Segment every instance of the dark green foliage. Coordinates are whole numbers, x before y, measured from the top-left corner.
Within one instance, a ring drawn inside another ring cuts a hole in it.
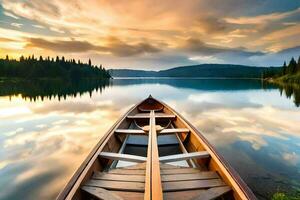
[[[292,74],[296,73],[297,67],[297,63],[294,58],[292,58],[289,64],[287,70],[288,68],[287,72],[288,70],[288,74]]]
[[[299,55],[297,66],[297,72],[300,72],[300,57]]]
[[[284,62],[284,64],[282,68],[282,74],[285,75],[287,74],[287,69],[286,62]]]
[[[283,69],[278,67],[270,67],[266,69],[263,71],[263,78],[271,78],[271,77],[273,78],[281,76],[282,74]]]
[[[297,63],[294,58],[291,59],[288,66],[287,66],[285,61],[282,67],[280,71],[275,69],[276,68],[269,68],[263,72],[263,78],[277,78],[282,77],[282,76],[287,78],[291,76],[293,76],[299,73],[300,73],[300,56]]]
[[[84,78],[92,78],[99,79],[110,78],[109,72],[100,66],[101,67],[91,65],[91,61],[89,64],[85,64],[79,61],[77,65],[73,59],[67,62],[63,56],[60,60],[58,56],[57,56],[55,61],[49,57],[45,60],[41,55],[38,60],[34,58],[34,54],[31,57],[25,58],[21,56],[19,61],[11,59],[6,55],[6,59],[0,59],[0,77],[20,78],[33,79],[48,78],[52,78],[56,79],[58,78],[66,80],[66,79],[75,80],[75,81]]]
[[[299,195],[291,196],[290,196],[286,194],[281,192],[279,192],[275,193],[272,197],[272,200],[300,200],[300,196]]]

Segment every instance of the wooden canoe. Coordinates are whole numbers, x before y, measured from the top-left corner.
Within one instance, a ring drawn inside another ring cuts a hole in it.
[[[203,135],[179,114],[167,105],[150,96],[136,105],[127,112],[124,116],[119,119],[94,148],[58,196],[56,200],[75,199],[73,200],[90,199],[142,199],[146,200],[175,199],[196,199],[202,200],[215,199],[234,199],[243,200],[256,198],[252,192],[233,169],[229,165],[216,151],[203,136]]]

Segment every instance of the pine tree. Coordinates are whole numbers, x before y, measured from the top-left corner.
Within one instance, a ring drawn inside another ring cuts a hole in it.
[[[6,60],[8,61],[9,60],[9,56],[7,54],[6,56]]]
[[[284,76],[285,75],[287,74],[287,69],[286,62],[284,62],[284,64],[282,68],[282,72]]]
[[[39,58],[39,61],[43,61],[43,57],[41,55]]]
[[[90,67],[91,65],[91,59],[89,59],[88,64]]]
[[[297,66],[297,70],[295,71],[300,72],[300,57],[299,55]]]
[[[24,61],[24,57],[25,56],[21,55],[20,60],[20,62],[23,62]]]
[[[296,72],[297,64],[294,58],[292,58],[289,64],[287,70],[288,68],[288,73],[290,74],[294,74]]]
[[[57,55],[56,60],[57,64],[59,61],[59,57]]]

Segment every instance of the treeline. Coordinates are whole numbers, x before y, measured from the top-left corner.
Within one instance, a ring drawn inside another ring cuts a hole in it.
[[[263,74],[263,78],[277,78],[282,77],[288,75],[298,75],[296,74],[300,73],[300,55],[297,63],[293,57],[290,61],[288,65],[287,65],[285,61],[282,67],[278,69],[279,68],[270,68],[264,71]]]
[[[37,60],[33,55],[27,57],[21,56],[19,60],[14,59],[10,59],[7,55],[5,59],[0,59],[0,77],[17,78],[24,78],[41,79],[45,78],[71,80],[77,80],[85,78],[102,79],[106,79],[111,77],[108,71],[103,68],[102,66],[92,65],[90,58],[88,63],[82,63],[79,59],[76,63],[75,59],[70,59],[68,60],[63,57],[59,58],[57,55],[56,59],[48,57],[44,59],[41,55]]]

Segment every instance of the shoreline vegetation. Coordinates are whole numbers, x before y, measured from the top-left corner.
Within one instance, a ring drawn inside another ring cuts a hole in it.
[[[262,80],[265,82],[276,85],[280,90],[281,94],[282,94],[284,90],[286,97],[291,98],[293,95],[295,104],[298,108],[300,105],[300,55],[297,62],[293,57],[290,61],[288,65],[287,65],[285,61],[282,67],[275,68],[277,69],[270,68],[264,71],[262,75]]]
[[[300,192],[297,192],[297,194],[289,194],[291,195],[281,192],[277,192],[272,196],[271,200],[299,200],[300,198]]]
[[[283,66],[276,69],[270,68],[264,71],[262,75],[263,80],[273,83],[281,84],[285,83],[300,87],[300,55],[297,62],[293,57],[290,61],[288,65],[284,62]]]
[[[110,79],[111,77],[108,71],[100,65],[101,66],[92,65],[90,58],[88,63],[82,63],[79,59],[76,63],[75,59],[70,59],[68,60],[63,57],[59,58],[57,55],[56,59],[48,57],[44,59],[41,55],[38,59],[34,57],[34,55],[26,57],[22,56],[18,60],[14,59],[10,59],[8,54],[5,59],[0,59],[0,78],[2,78],[2,81],[6,79],[9,80],[14,80],[16,81],[20,79],[31,80],[55,80],[72,81],[76,81],[84,79],[96,79],[101,80]]]

